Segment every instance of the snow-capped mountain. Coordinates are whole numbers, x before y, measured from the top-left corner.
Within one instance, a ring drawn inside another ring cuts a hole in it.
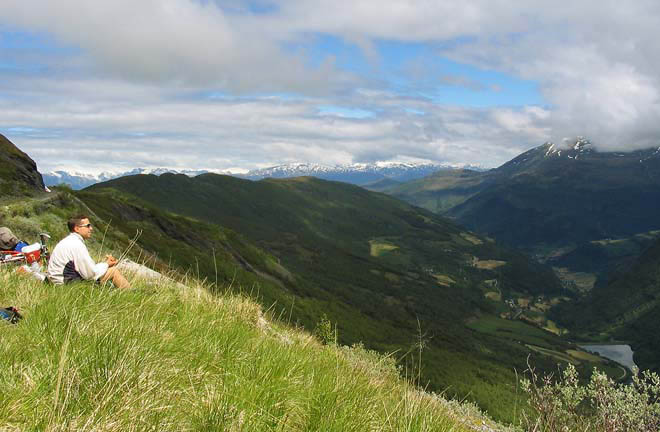
[[[59,170],[58,171],[48,172],[42,174],[43,179],[46,186],[53,186],[63,184],[67,185],[74,189],[81,189],[93,184],[109,180],[117,176],[112,173],[104,172],[97,175],[77,172],[70,172]]]
[[[160,175],[165,173],[184,174],[190,176],[195,176],[210,172],[206,170],[179,170],[164,168],[137,168],[132,170],[120,173],[104,172],[96,175],[87,173],[60,171],[49,172],[42,175],[46,186],[52,186],[62,184],[68,185],[73,189],[78,190],[94,184],[125,176],[141,174],[147,174]]]
[[[453,169],[467,166],[463,165],[457,165],[433,163],[412,163],[379,162],[367,164],[363,163],[331,166],[319,164],[299,163],[281,165],[263,169],[249,171],[248,173],[238,176],[246,179],[257,180],[265,178],[283,178],[305,176],[312,176],[327,180],[340,181],[360,185],[364,185],[386,179],[403,182],[427,176],[437,171],[447,169]],[[471,169],[483,169],[472,165]]]
[[[364,185],[386,179],[399,182],[403,182],[427,176],[437,171],[462,167],[478,170],[484,170],[478,166],[456,165],[432,163],[406,163],[379,162],[370,164],[356,164],[329,166],[320,164],[300,163],[281,165],[263,169],[253,170],[243,174],[233,174],[229,172],[214,172],[251,180],[260,180],[266,178],[284,178],[304,176],[312,176],[327,180],[340,181],[360,185]],[[149,174],[160,175],[164,173],[184,174],[192,177],[210,172],[206,170],[179,170],[164,168],[139,168],[120,173],[105,172],[95,175],[75,172],[57,171],[43,174],[44,181],[47,186],[66,184],[75,189],[81,189],[93,184],[124,176],[140,174]]]
[[[591,142],[587,139],[583,137],[577,137],[577,139],[569,141],[564,141],[563,145],[558,146],[552,143],[547,143],[548,148],[544,156],[547,157],[561,157],[562,153],[569,159],[578,159],[580,157],[595,151]]]

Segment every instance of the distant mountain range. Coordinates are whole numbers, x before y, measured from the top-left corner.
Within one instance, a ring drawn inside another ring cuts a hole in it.
[[[435,172],[443,170],[454,169],[466,166],[461,164],[433,163],[410,163],[378,162],[377,163],[340,165],[330,166],[319,164],[300,163],[281,165],[273,167],[251,171],[237,177],[253,180],[257,180],[265,178],[286,178],[306,176],[310,176],[326,180],[339,181],[363,186],[384,180],[389,180],[397,182],[405,182],[430,175]],[[471,169],[484,170],[478,166],[468,165]]]
[[[266,178],[285,178],[310,176],[326,180],[339,181],[363,186],[386,180],[397,183],[404,182],[427,176],[438,171],[455,169],[464,165],[439,163],[404,163],[379,162],[370,164],[355,164],[330,166],[321,164],[295,163],[254,170],[241,174],[226,172],[203,170],[180,170],[165,168],[148,169],[143,167],[120,173],[103,172],[97,175],[82,173],[62,171],[50,172],[42,175],[47,186],[66,184],[77,190],[102,182],[117,178],[139,174],[149,174],[160,175],[164,173],[184,174],[191,177],[212,172],[219,174],[224,174],[251,180],[260,180]],[[465,165],[474,170],[484,170],[478,165]]]
[[[53,186],[61,184],[69,185],[73,190],[79,190],[97,183],[107,181],[112,179],[131,175],[146,174],[160,175],[165,173],[184,174],[190,176],[194,176],[210,172],[206,170],[177,170],[165,168],[157,168],[153,169],[145,168],[137,168],[132,170],[120,173],[104,172],[96,175],[87,173],[71,172],[61,170],[50,172],[43,174],[43,178],[46,186]]]

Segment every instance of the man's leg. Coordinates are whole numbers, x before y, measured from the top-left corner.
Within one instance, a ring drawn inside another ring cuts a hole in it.
[[[100,279],[101,284],[111,280],[114,285],[118,288],[123,289],[130,289],[130,284],[123,276],[119,270],[115,267],[111,267]]]

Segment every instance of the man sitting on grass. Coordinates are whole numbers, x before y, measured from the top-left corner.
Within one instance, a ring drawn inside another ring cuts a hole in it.
[[[70,234],[59,242],[55,247],[51,255],[48,267],[48,278],[55,284],[64,284],[84,280],[93,280],[103,283],[111,280],[114,285],[121,289],[130,288],[130,284],[115,266],[119,261],[110,255],[106,255],[105,262],[95,263],[89,253],[84,241],[92,236],[93,228],[87,216],[80,215],[69,218],[68,225]]]

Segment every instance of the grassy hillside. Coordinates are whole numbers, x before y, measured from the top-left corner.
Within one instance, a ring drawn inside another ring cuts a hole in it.
[[[211,302],[215,301],[207,293],[218,297],[218,303],[233,298],[229,292],[243,293],[240,303],[247,302],[243,296],[257,297],[267,306],[270,327],[284,331],[288,326],[282,323],[294,323],[298,314],[327,314],[338,328],[339,342],[345,341],[349,325],[360,326],[359,331],[389,344],[377,348],[382,352],[389,352],[388,361],[368,353],[377,362],[389,362],[396,365],[397,373],[413,378],[415,382],[426,386],[427,379],[451,383],[441,389],[448,396],[460,396],[465,392],[473,392],[467,398],[477,400],[493,415],[515,421],[525,400],[516,391],[516,380],[512,368],[523,370],[526,355],[531,352],[533,363],[553,370],[561,350],[570,349],[551,335],[521,322],[512,331],[511,321],[489,319],[484,315],[460,333],[448,336],[470,338],[461,344],[445,344],[448,337],[425,326],[426,321],[420,318],[423,334],[400,327],[388,320],[362,315],[357,307],[337,301],[293,295],[286,284],[299,277],[282,266],[274,266],[275,258],[250,244],[232,231],[207,223],[164,212],[115,191],[106,191],[96,197],[98,201],[92,210],[74,194],[63,189],[54,194],[11,204],[0,211],[3,220],[23,238],[32,240],[40,230],[49,230],[55,239],[65,236],[64,221],[68,215],[82,211],[91,215],[97,233],[88,243],[95,257],[110,252],[118,256],[129,247],[137,229],[141,232],[138,242],[127,252],[130,257],[161,269],[173,267],[195,278],[208,276],[204,292],[196,290],[191,297],[202,297]],[[137,283],[137,293],[126,294],[92,289],[83,297],[78,290],[55,290],[5,275],[2,284],[2,304],[19,306],[31,317],[40,316],[41,311],[48,311],[29,332],[41,332],[57,323],[59,346],[52,338],[53,350],[45,361],[52,368],[59,367],[62,348],[70,320],[83,316],[67,312],[70,304],[74,310],[87,310],[83,318],[93,320],[88,324],[81,322],[73,328],[107,328],[107,333],[116,330],[118,317],[125,317],[127,322],[142,326],[162,318],[170,323],[149,334],[160,341],[169,339],[171,321],[183,320],[178,331],[187,331],[163,352],[147,355],[161,359],[182,352],[172,347],[179,345],[189,345],[191,350],[200,350],[204,342],[215,348],[216,333],[209,332],[209,320],[220,320],[210,315],[197,324],[192,322],[200,312],[186,303],[191,293],[171,286],[163,287]],[[24,387],[8,393],[6,415],[10,416],[12,424],[23,422],[39,429],[63,420],[94,424],[119,416],[117,429],[124,429],[128,417],[134,414],[119,407],[126,401],[118,392],[111,397],[114,408],[94,413],[98,407],[86,384],[75,381],[80,373],[71,371],[69,392],[82,390],[75,397],[89,400],[81,404],[69,399],[65,405],[49,405],[39,397],[52,402],[58,386],[44,390],[46,380],[53,381],[54,372],[39,372],[39,384],[30,384],[34,378],[11,385],[37,386],[26,396]],[[107,375],[112,373],[104,364],[107,355],[115,361],[118,354],[107,354],[96,341],[97,351],[91,352],[82,348],[91,341],[83,338],[80,343],[80,364],[99,363]],[[30,365],[38,360],[43,350],[25,357],[17,357],[23,364],[4,368],[6,381],[15,382],[15,371],[35,371]],[[119,350],[123,356],[136,344],[144,344],[138,337],[146,331],[144,326],[125,330],[134,336],[118,338],[129,345]],[[171,407],[163,421],[179,416],[173,424],[184,424],[199,408],[190,407],[180,412]],[[5,348],[27,345],[31,346],[40,343],[39,335],[22,333],[19,339],[12,339]],[[157,402],[143,400],[142,407],[165,410],[172,403],[159,398]],[[212,421],[239,421],[230,415],[240,415],[241,410],[233,411],[236,404],[227,405],[233,414],[224,414]],[[391,419],[380,430],[406,430],[400,421]],[[336,427],[330,425],[327,430],[359,430],[365,423],[355,426],[349,422]],[[392,252],[380,242],[369,248],[378,255]],[[232,310],[224,314],[247,317],[253,312]],[[411,430],[436,430],[414,426],[426,420],[410,420]],[[147,422],[160,421],[157,415],[137,416]],[[152,300],[157,303],[141,323],[142,317]],[[287,301],[292,300],[283,311],[272,305]],[[349,320],[349,324],[335,319],[337,311]],[[333,404],[345,399],[340,393],[336,393]],[[526,347],[542,343],[545,351]],[[253,405],[253,415],[263,411],[263,407]],[[441,426],[445,424],[441,417],[432,417]],[[110,340],[106,332],[97,336],[103,340]],[[67,425],[71,429],[81,428],[76,422]],[[37,407],[26,401],[26,397],[31,401],[41,401]],[[99,303],[87,304],[102,294]],[[170,299],[167,307],[163,307],[160,300]],[[389,406],[387,401],[383,409],[396,414]],[[181,380],[173,380],[169,385],[181,385]],[[223,377],[236,374],[223,370]],[[590,363],[583,363],[584,369],[591,369]],[[204,429],[196,423],[190,429]],[[260,424],[264,419],[255,419],[253,424]],[[404,410],[408,402],[399,401]],[[350,378],[361,386],[362,380]],[[136,356],[130,361],[141,364]],[[86,201],[92,203],[92,197],[86,196]],[[105,212],[114,219],[105,219]],[[318,319],[310,328],[317,327]],[[101,322],[94,321],[98,314]],[[129,374],[130,381],[136,377]],[[16,361],[10,356],[7,361]]]
[[[384,357],[360,347],[348,348],[322,344],[307,333],[270,321],[258,305],[244,296],[211,294],[205,287],[133,280],[134,290],[124,292],[84,283],[53,288],[14,273],[9,269],[0,269],[0,305],[19,305],[26,318],[15,326],[0,322],[3,337],[0,352],[0,430],[206,431],[210,430],[257,431],[468,431],[487,422],[493,430],[504,429],[482,416],[471,406],[447,402],[443,398],[416,390],[414,386],[402,380],[392,358]]]

